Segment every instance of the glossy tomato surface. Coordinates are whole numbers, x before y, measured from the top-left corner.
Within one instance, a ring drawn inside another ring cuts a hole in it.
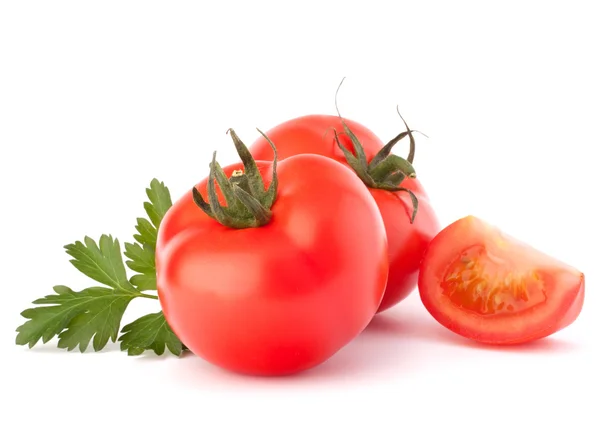
[[[439,222],[425,190],[418,179],[406,179],[401,186],[413,191],[419,200],[419,209],[414,222],[410,223],[412,204],[409,194],[405,192],[393,192],[377,189],[370,189],[384,219],[389,245],[389,276],[386,291],[378,312],[381,312],[395,305],[404,299],[416,288],[420,262],[427,245],[440,229]],[[332,129],[336,129],[343,145],[353,152],[352,143],[345,133],[340,117],[331,115],[309,115],[287,121],[265,132],[276,146],[279,158],[285,158],[304,153],[311,153],[329,157],[349,167],[346,158],[337,145]],[[363,147],[367,160],[370,161],[385,144],[368,128],[353,120],[343,119],[356,136]],[[261,136],[250,146],[250,150],[255,158],[263,160],[272,160],[273,151],[265,139]]]
[[[380,312],[387,310],[406,298],[417,286],[420,262],[428,245],[437,233],[440,226],[436,215],[420,183],[416,179],[412,179],[402,186],[412,189],[418,197],[419,201],[418,212],[412,224],[410,218],[413,211],[412,202],[408,193],[404,192],[392,192],[375,189],[369,189],[378,206],[384,222],[388,239],[389,273],[385,295],[378,310]]]
[[[453,223],[441,231],[430,244],[422,263],[419,279],[419,292],[425,307],[439,323],[458,334],[476,341],[493,344],[516,344],[546,337],[571,324],[578,316],[582,308],[584,299],[584,275],[576,269],[504,233],[500,229],[472,216],[468,216]]]
[[[348,168],[330,159],[315,155],[300,155],[281,161],[278,165],[279,187],[269,224],[258,228],[234,229],[223,226],[203,213],[193,202],[191,192],[180,198],[167,213],[161,225],[157,246],[158,292],[165,316],[176,334],[191,351],[216,365],[236,372],[261,375],[279,375],[295,373],[322,363],[357,336],[368,324],[377,310],[384,293],[388,273],[387,244],[384,225],[376,204],[363,184]],[[272,169],[269,162],[256,161],[267,186],[270,182]],[[206,179],[196,186],[206,200]],[[244,167],[238,164],[224,168],[227,175]]]
[[[311,153],[329,157],[345,164],[347,163],[343,153],[337,145],[333,130],[335,129],[342,144],[348,149],[353,150],[350,138],[346,135],[340,118],[332,115],[308,115],[286,121],[267,131],[266,133],[276,146],[278,158],[282,159],[304,153]],[[353,120],[343,119],[362,144],[369,162],[385,144],[368,128]],[[273,157],[273,150],[263,137],[260,137],[248,148],[255,159],[272,161]]]

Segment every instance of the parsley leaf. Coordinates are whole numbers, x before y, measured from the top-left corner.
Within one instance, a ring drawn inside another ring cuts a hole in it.
[[[165,214],[172,205],[170,193],[167,187],[156,179],[152,179],[150,187],[146,189],[146,193],[150,202],[144,202],[144,208],[150,220],[143,218],[138,218],[136,229],[139,232],[133,237],[138,243],[125,243],[125,250],[124,254],[129,260],[125,262],[129,268],[139,274],[134,275],[130,280],[131,284],[141,291],[150,290],[156,290],[155,250],[158,231],[161,221]]]
[[[142,354],[145,350],[152,350],[158,355],[162,355],[165,351],[165,347],[173,354],[178,356],[186,349],[168,325],[162,312],[146,315],[123,327],[122,334],[120,338],[122,351],[127,351],[130,356]]]
[[[172,205],[170,192],[163,182],[159,182],[157,179],[153,179],[150,184],[150,188],[146,188],[146,193],[149,201],[144,202],[144,208],[150,220],[143,218],[138,218],[136,229],[139,232],[133,237],[141,246],[147,245],[155,249],[156,245],[157,235],[161,220]]]
[[[131,277],[131,284],[141,291],[148,290],[156,290],[156,276],[155,255],[155,251],[147,245],[143,247],[136,243],[125,243],[125,250],[124,255],[131,260],[126,261],[128,267],[134,271],[140,273]]]
[[[150,188],[145,189],[150,202],[145,202],[144,205],[145,210],[152,222],[157,230],[162,219],[168,210],[172,205],[169,189],[164,184],[156,179],[151,180]]]
[[[89,277],[99,282],[116,289],[121,289],[125,291],[134,291],[133,287],[128,281],[121,254],[118,240],[108,235],[101,235],[99,247],[94,240],[86,236],[84,239],[85,244],[79,241],[65,246],[66,252],[74,258],[70,261],[77,269]]]
[[[136,298],[158,299],[157,295],[150,295],[140,291],[156,290],[156,276],[155,253],[158,230],[163,217],[172,204],[169,190],[163,183],[154,178],[146,190],[149,201],[143,204],[149,219],[137,218],[137,234],[133,236],[137,243],[125,243],[125,255],[128,259],[124,264],[119,241],[110,235],[102,235],[98,242],[87,236],[82,240],[65,246],[67,254],[72,257],[70,261],[80,272],[105,286],[90,287],[77,292],[64,285],[53,286],[55,293],[33,301],[38,306],[24,310],[21,315],[28,320],[17,328],[16,344],[33,347],[41,340],[43,344],[58,336],[58,347],[71,351],[78,347],[84,353],[91,344],[95,352],[103,349],[109,341],[116,342],[124,313],[131,301]],[[123,327],[121,338],[121,349],[132,355],[138,355],[150,349],[161,356],[166,348],[178,357],[186,348],[172,331],[161,311],[160,312],[144,316]],[[133,271],[138,273],[128,279],[125,264]]]
[[[71,262],[76,268],[89,277],[108,287],[92,287],[76,292],[66,286],[54,286],[56,294],[48,295],[33,302],[44,306],[24,310],[21,315],[29,320],[17,328],[18,334],[16,340],[17,345],[27,345],[31,348],[41,339],[44,344],[58,334],[60,348],[66,348],[70,351],[79,346],[81,353],[86,350],[92,338],[94,351],[98,351],[105,347],[109,339],[115,342],[118,335],[122,317],[129,303],[133,298],[146,295],[135,290],[127,279],[118,240],[108,235],[102,235],[98,244],[88,236],[84,238],[85,244],[79,241],[65,246],[67,252],[72,258]]]
[[[92,287],[76,292],[65,286],[57,286],[53,288],[56,293],[34,301],[33,304],[43,304],[48,306],[27,309],[21,313],[24,318],[31,319],[19,327],[16,342],[19,346],[28,344],[31,349],[41,339],[44,344],[57,335],[59,336],[58,348],[66,348],[70,351],[79,346],[81,352],[85,352],[93,336],[93,350],[98,351],[105,347],[110,338],[114,342],[117,337],[120,325],[120,321],[129,303],[136,295],[102,287]]]

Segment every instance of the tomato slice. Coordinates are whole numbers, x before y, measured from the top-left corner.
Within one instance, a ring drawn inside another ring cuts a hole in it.
[[[431,242],[422,261],[419,276],[419,293],[425,307],[438,322],[455,333],[479,342],[494,344],[516,344],[546,337],[573,323],[581,311],[584,298],[584,274],[573,267],[530,246],[476,217],[467,216],[447,226]]]

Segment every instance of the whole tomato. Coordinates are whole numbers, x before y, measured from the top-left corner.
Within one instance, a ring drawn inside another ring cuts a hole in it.
[[[384,293],[388,271],[387,241],[384,224],[375,202],[367,189],[351,170],[328,158],[316,155],[298,155],[279,162],[255,161],[239,138],[230,130],[242,162],[222,169],[213,157],[209,178],[203,180],[171,207],[161,223],[157,244],[157,283],[159,298],[165,317],[175,333],[193,353],[222,368],[241,373],[263,375],[284,375],[311,368],[325,361],[359,334],[375,315]]]
[[[412,163],[414,155],[414,139],[409,128],[385,145],[372,131],[355,121],[332,115],[308,115],[286,121],[265,133],[276,146],[279,158],[288,158],[300,154],[312,153],[331,158],[353,169],[369,189],[381,212],[387,233],[390,269],[386,292],[378,311],[381,312],[395,305],[407,297],[417,286],[419,266],[427,246],[440,229],[436,214],[423,187],[416,177]],[[254,157],[261,160],[271,160],[274,155],[266,140],[262,138],[255,141],[249,148]],[[407,135],[411,140],[411,153],[404,159],[390,153],[393,146]]]

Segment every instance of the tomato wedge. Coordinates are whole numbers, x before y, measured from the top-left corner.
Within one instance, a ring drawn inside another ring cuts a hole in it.
[[[548,336],[573,323],[582,309],[584,298],[584,274],[573,267],[536,249],[504,233],[496,227],[474,216],[467,216],[449,225],[434,238],[427,249],[421,265],[418,286],[421,299],[426,308],[439,323],[454,332],[475,341],[492,344],[512,344],[523,343]]]

